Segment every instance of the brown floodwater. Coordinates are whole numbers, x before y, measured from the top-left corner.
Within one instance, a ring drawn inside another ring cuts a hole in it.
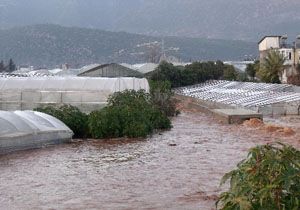
[[[268,119],[267,121],[291,126],[297,133],[292,136],[286,136],[240,125],[225,125],[221,124],[210,116],[200,113],[184,113],[173,119],[174,128],[170,131],[154,135],[145,140],[117,141],[91,141],[79,142],[42,149],[21,152],[0,156],[0,209],[114,209],[118,210],[141,209],[215,209],[215,201],[218,195],[222,190],[218,185],[223,174],[233,169],[238,162],[245,157],[248,149],[255,145],[267,143],[281,139],[282,141],[300,148],[299,134],[300,118]]]

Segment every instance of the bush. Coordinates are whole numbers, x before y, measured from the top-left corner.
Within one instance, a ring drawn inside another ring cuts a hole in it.
[[[45,113],[57,118],[67,125],[74,133],[74,137],[77,138],[85,138],[89,137],[88,120],[88,116],[80,111],[78,108],[69,105],[65,105],[58,108],[52,107],[54,106],[50,106],[43,108],[38,108],[34,110]]]
[[[262,210],[289,209],[293,210],[300,209],[300,151],[296,150],[295,148],[277,143],[279,144],[261,146],[251,149],[247,159],[238,164],[238,169],[234,170],[223,177],[222,184],[223,184],[228,180],[230,180],[230,188],[228,192],[223,193],[217,203],[217,207],[224,210],[239,209],[255,209]]]
[[[88,123],[90,131],[91,134],[93,138],[99,139],[104,138],[115,138],[123,136],[122,131],[121,124],[120,119],[121,121],[119,114],[120,114],[120,110],[115,108],[116,109],[106,107],[101,110],[92,112],[89,116]]]
[[[150,94],[146,93],[142,90],[138,91],[130,90],[126,90],[123,92],[119,92],[115,93],[109,97],[108,102],[108,106],[101,110],[97,111],[91,113],[89,119],[89,127],[91,134],[93,138],[110,138],[127,137],[132,138],[141,137],[145,137],[156,129],[167,129],[171,128],[171,123],[167,116],[155,106],[152,102]]]

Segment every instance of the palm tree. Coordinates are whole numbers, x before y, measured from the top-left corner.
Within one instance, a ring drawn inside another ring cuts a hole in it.
[[[263,60],[260,67],[258,74],[259,78],[260,76],[261,81],[268,83],[280,83],[279,75],[281,74],[284,68],[285,59],[281,53],[275,50],[271,50]]]

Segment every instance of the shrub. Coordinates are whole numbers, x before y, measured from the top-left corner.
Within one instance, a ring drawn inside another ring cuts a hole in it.
[[[127,137],[132,138],[141,137],[145,137],[156,129],[167,129],[171,128],[171,123],[167,116],[155,106],[153,105],[150,94],[146,93],[142,90],[138,91],[130,90],[126,90],[123,92],[119,92],[115,93],[109,97],[108,102],[108,106],[100,111],[96,111],[91,113],[89,119],[89,126],[91,134],[93,138],[110,138]]]
[[[300,152],[294,148],[279,143],[275,145],[270,145],[258,146],[250,150],[250,152],[247,159],[238,164],[238,168],[227,174],[223,178],[221,184],[223,184],[228,180],[230,180],[230,188],[228,192],[222,193],[219,200],[217,203],[217,207],[224,210],[239,209],[255,209],[262,210],[289,209],[293,210],[300,209]]]
[[[92,137],[97,139],[106,138],[115,138],[123,136],[122,131],[121,124],[119,115],[121,110],[115,108],[107,107],[106,107],[101,110],[92,112],[89,116],[88,123],[90,131]]]
[[[68,105],[65,105],[58,108],[51,106],[40,108],[34,109],[37,111],[45,113],[57,118],[67,125],[74,133],[74,137],[77,138],[85,138],[89,137],[88,120],[88,116],[80,111],[77,107],[72,106]]]

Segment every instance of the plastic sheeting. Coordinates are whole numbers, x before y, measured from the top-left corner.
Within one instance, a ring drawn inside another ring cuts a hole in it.
[[[126,89],[133,89],[135,90],[144,89],[149,92],[149,86],[148,82],[145,78],[141,79],[135,78],[126,78],[128,77],[120,78],[102,78],[80,77],[26,77],[22,78],[0,78],[0,90],[40,90],[47,91],[51,90],[60,91],[88,91],[101,91],[106,90],[111,92],[122,91]]]
[[[21,110],[31,110],[35,108],[50,105],[55,105],[60,106],[66,104],[78,107],[82,111],[87,113],[96,110],[105,106],[109,95],[115,92],[122,91],[128,89],[138,90],[143,89],[149,92],[149,85],[147,79],[131,78],[101,78],[79,77],[36,77],[30,78],[0,78],[0,110],[10,111]]]
[[[6,153],[12,151],[24,149],[35,148],[43,146],[47,144],[53,144],[62,142],[70,140],[73,136],[73,132],[63,123],[57,119],[49,115],[43,113],[30,111],[18,111],[12,112],[0,111],[0,153]]]

